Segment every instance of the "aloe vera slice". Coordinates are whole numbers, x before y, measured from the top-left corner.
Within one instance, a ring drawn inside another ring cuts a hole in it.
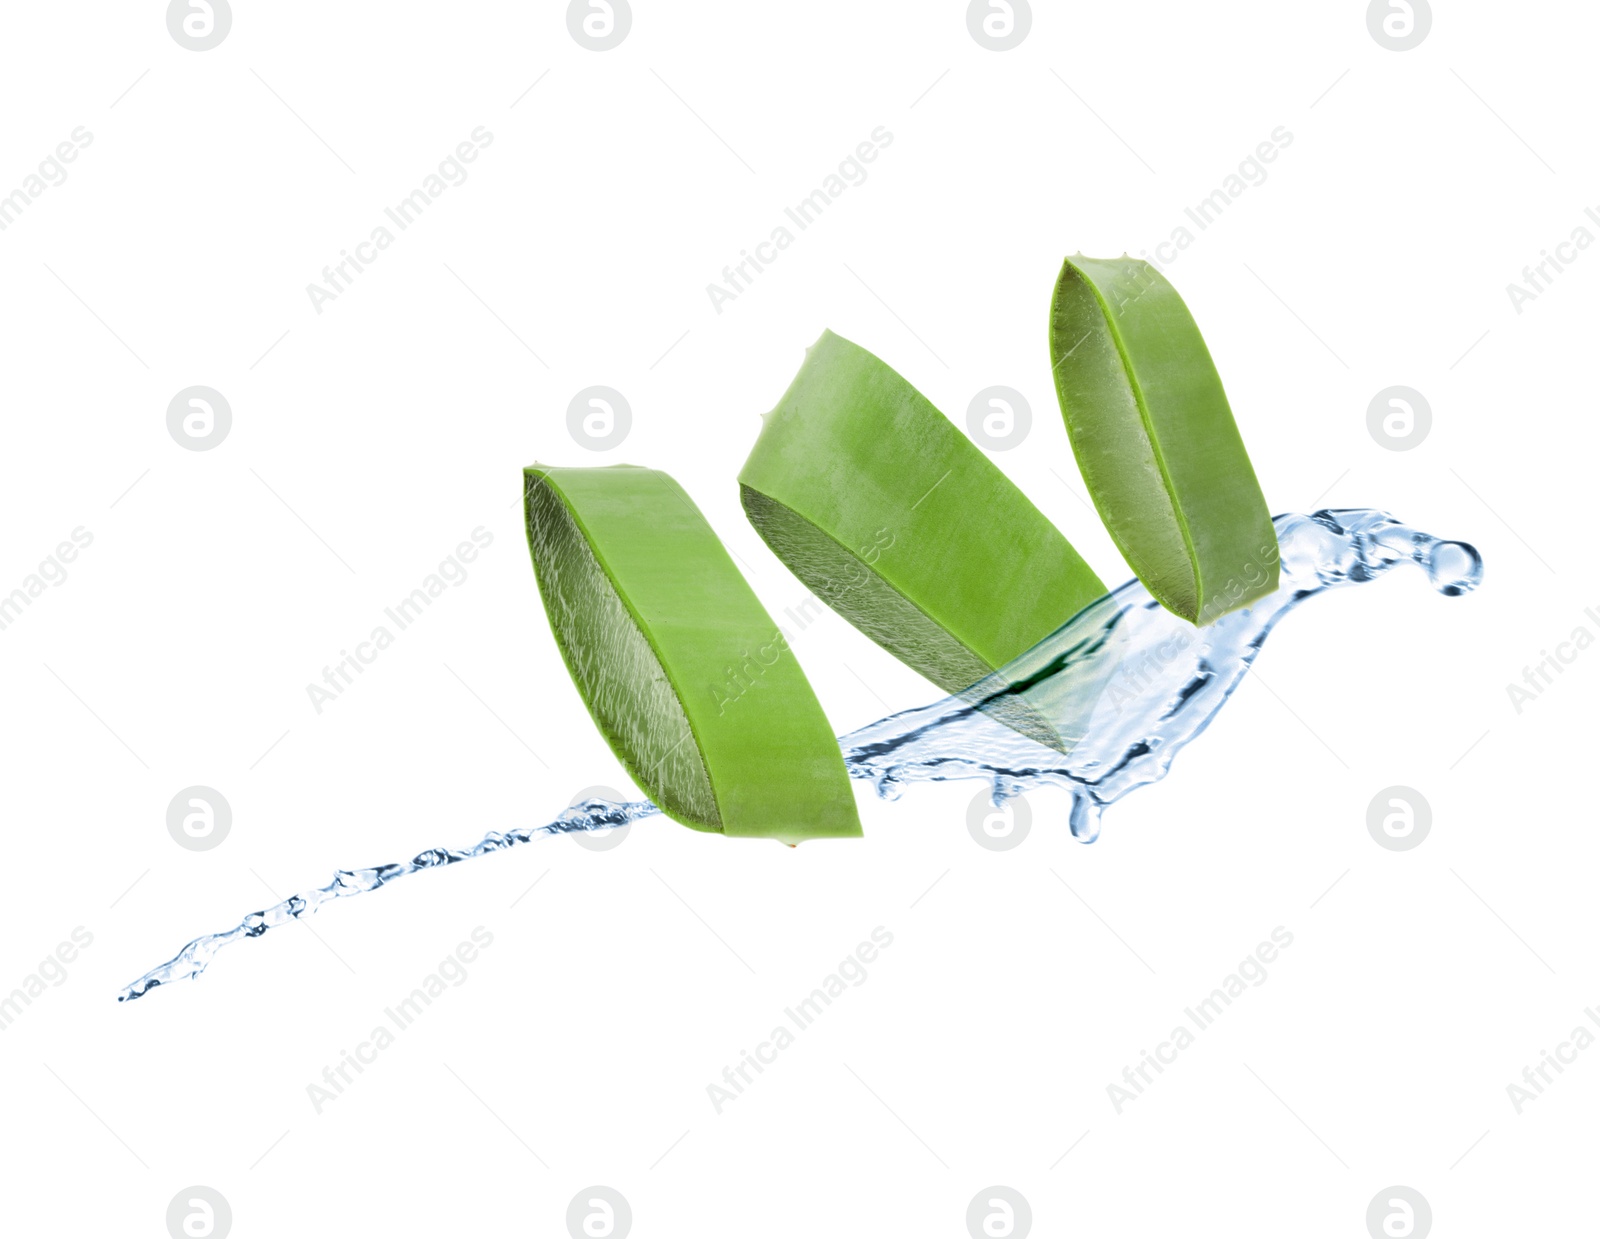
[[[739,476],[744,510],[768,546],[816,595],[874,641],[951,694],[961,692],[1045,638],[1106,590],[1099,579],[1062,535],[980,450],[906,380],[866,349],[825,330],[776,408],[765,416],[761,433]]]
[[[791,844],[810,838],[861,835],[854,798],[834,733],[786,641],[688,495],[665,473],[632,466],[569,469],[533,466],[523,471],[526,524],[536,577],[558,648],[598,728],[635,781],[666,814],[688,827],[730,835],[775,838]]]
[[[1064,262],[1051,305],[1050,345],[1057,392],[1075,455],[1098,512],[1134,572],[1164,607],[1191,622],[1205,624],[1274,590],[1278,579],[1278,543],[1268,510],[1213,363],[1193,318],[1172,285],[1150,265],[1137,259],[1098,260],[1079,255]]]

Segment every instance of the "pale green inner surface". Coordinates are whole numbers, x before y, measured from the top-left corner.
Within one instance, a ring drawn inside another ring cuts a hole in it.
[[[749,486],[741,485],[741,501],[749,519],[784,564],[823,601],[876,643],[948,693],[969,698],[966,691],[996,671],[841,544],[793,510]],[[1040,743],[1066,753],[1070,747],[1044,719],[1015,699],[987,705],[985,712]]]
[[[788,507],[750,487],[741,485],[741,500],[749,519],[784,564],[823,601],[882,647],[949,693],[959,692],[994,670],[841,544]]]
[[[545,483],[530,477],[527,510],[528,531],[546,609],[564,659],[598,726],[638,783],[670,816],[700,828],[721,831],[722,824],[712,785],[687,716],[661,662],[618,593],[565,502]]]
[[[1099,292],[1086,276],[1068,262],[1071,277],[1059,281],[1054,309],[1064,356],[1055,359],[1057,387],[1069,425],[1071,443],[1096,508],[1113,540],[1143,582],[1171,610],[1191,616],[1199,609],[1199,582],[1175,499],[1158,456],[1157,441],[1136,390],[1127,357]],[[1069,343],[1065,337],[1082,332]]]

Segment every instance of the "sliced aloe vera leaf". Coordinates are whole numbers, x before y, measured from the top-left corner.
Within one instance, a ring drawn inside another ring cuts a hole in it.
[[[1214,365],[1192,316],[1172,285],[1150,265],[1138,259],[1092,260],[1079,255],[1064,262],[1051,305],[1050,345],[1057,392],[1076,459],[1099,514],[1136,575],[1163,606],[1189,621],[1202,625],[1277,589],[1278,544],[1269,512]]]
[[[690,498],[668,474],[632,466],[569,469],[534,466],[523,471],[526,524],[536,577],[558,648],[599,730],[635,781],[668,816],[694,829],[788,841],[861,835],[854,797],[833,730],[788,644]]]
[[[830,332],[823,332],[777,407],[769,414],[739,477],[744,510],[769,547],[817,596],[882,647],[953,695],[961,692],[1045,638],[1106,590],[1065,538],[980,450],[906,380],[870,352]]]

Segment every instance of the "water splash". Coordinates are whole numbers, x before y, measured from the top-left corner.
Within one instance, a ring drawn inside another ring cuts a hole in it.
[[[1420,566],[1435,589],[1449,597],[1471,592],[1482,580],[1482,559],[1469,544],[1436,539],[1374,510],[1349,509],[1276,517],[1281,563],[1278,591],[1199,629],[1163,610],[1138,581],[1131,581],[1094,602],[1039,645],[961,694],[880,720],[839,740],[850,776],[871,781],[880,795],[893,800],[910,781],[988,780],[996,804],[1034,788],[1063,787],[1073,796],[1069,824],[1074,838],[1091,843],[1098,835],[1102,810],[1135,788],[1161,780],[1177,753],[1204,731],[1249,669],[1277,621],[1307,599],[1335,588],[1368,582],[1407,562]],[[569,808],[549,824],[489,834],[469,850],[429,849],[405,863],[338,872],[332,882],[250,915],[231,930],[193,940],[175,957],[125,987],[117,1000],[135,1000],[163,984],[200,976],[220,949],[305,917],[331,901],[371,892],[405,876],[515,847],[545,836],[618,827],[660,812],[651,803],[590,800]],[[1026,721],[1023,732],[998,720]]]
[[[1097,838],[1103,807],[1165,775],[1174,757],[1207,727],[1244,677],[1267,637],[1284,615],[1310,598],[1338,587],[1370,582],[1404,562],[1420,565],[1436,590],[1450,597],[1470,592],[1482,579],[1482,559],[1471,545],[1438,539],[1401,524],[1385,513],[1361,509],[1276,517],[1281,559],[1279,589],[1254,604],[1198,628],[1164,610],[1138,581],[1129,582],[1091,604],[1045,641],[966,691],[932,705],[890,716],[840,739],[851,777],[872,780],[881,796],[895,799],[908,781],[989,780],[995,805],[1033,788],[1056,786],[1071,792],[1071,834],[1087,843]],[[1020,715],[1050,723],[1067,752],[1047,746],[996,719]]]

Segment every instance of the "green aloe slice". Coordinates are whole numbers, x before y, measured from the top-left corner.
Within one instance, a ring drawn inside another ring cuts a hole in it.
[[[1211,358],[1193,319],[1173,286],[1149,264],[1136,259],[1098,260],[1079,255],[1064,262],[1051,305],[1050,344],[1057,391],[1073,450],[1098,512],[1134,572],[1163,606],[1193,623],[1206,623],[1277,589],[1279,548],[1269,512]]]
[[[549,468],[536,465],[524,470],[526,525],[537,581],[561,655],[598,728],[635,781],[669,817],[696,829],[796,843],[804,839],[861,835],[854,797],[834,733],[786,641],[688,495],[665,473],[639,467]]]
[[[1062,535],[980,450],[906,380],[870,352],[830,332],[823,332],[777,407],[769,414],[739,477],[744,511],[772,550],[816,595],[870,638],[948,692],[959,693],[1044,639],[1106,590],[1099,579]]]

